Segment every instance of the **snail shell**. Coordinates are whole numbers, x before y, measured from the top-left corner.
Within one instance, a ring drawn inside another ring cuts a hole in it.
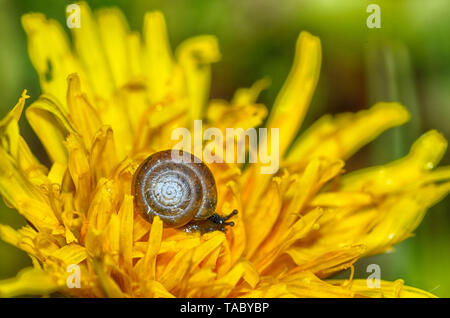
[[[154,154],[147,158],[138,168],[133,176],[132,191],[134,198],[135,209],[151,222],[156,215],[160,217],[166,227],[181,227],[192,221],[209,219],[215,212],[217,201],[217,190],[214,178],[208,167],[192,154],[179,150],[174,150],[179,154],[172,157],[172,150],[165,150]]]

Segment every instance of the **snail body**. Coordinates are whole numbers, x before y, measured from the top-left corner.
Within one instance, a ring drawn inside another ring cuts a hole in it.
[[[132,185],[132,191],[135,209],[151,223],[155,216],[159,216],[165,227],[183,228],[187,232],[201,231],[206,232],[217,230],[225,231],[225,225],[233,226],[234,222],[224,222],[238,211],[233,211],[230,215],[222,217],[215,213],[217,202],[217,189],[213,175],[207,166],[192,154],[179,150],[166,150],[153,154],[143,161],[134,174]]]

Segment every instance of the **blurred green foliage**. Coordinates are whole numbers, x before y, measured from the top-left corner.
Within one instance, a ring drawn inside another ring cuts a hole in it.
[[[188,37],[201,34],[215,34],[220,42],[223,59],[213,66],[213,79],[211,97],[230,99],[235,89],[249,85],[266,75],[272,79],[272,86],[261,95],[261,101],[270,107],[288,72],[293,58],[296,38],[302,29],[321,37],[323,49],[321,78],[303,129],[323,114],[365,109],[376,101],[401,101],[412,113],[411,123],[384,133],[377,141],[365,147],[347,163],[347,171],[375,164],[382,164],[405,154],[414,140],[425,131],[435,128],[450,139],[450,21],[450,2],[446,0],[423,1],[419,0],[375,1],[345,0],[260,0],[246,1],[228,0],[166,1],[93,0],[88,2],[92,8],[114,5],[120,7],[128,18],[132,29],[141,30],[144,13],[149,10],[161,10],[166,16],[172,48]],[[359,261],[356,265],[356,277],[367,277],[366,268],[368,264],[375,263],[381,266],[382,279],[391,280],[402,278],[409,284],[445,297],[450,297],[450,214],[450,199],[448,197],[429,211],[415,236],[398,245],[393,253],[380,255]],[[28,58],[25,35],[20,23],[22,13],[33,11],[41,12],[65,25],[65,7],[72,1],[30,0],[0,0],[0,68],[2,72],[0,79],[0,116],[4,115],[15,104],[23,89],[27,88],[31,97],[30,103],[39,96],[40,90],[37,76]],[[30,264],[28,257],[22,252],[0,241],[0,279],[15,275],[20,268]],[[367,6],[370,2],[381,6],[381,29],[370,29],[366,26]],[[20,126],[32,149],[43,162],[47,160],[40,143],[23,119]],[[0,208],[0,223],[9,224],[17,228],[25,224],[25,220],[2,204]],[[450,164],[450,153],[446,154],[441,164]]]

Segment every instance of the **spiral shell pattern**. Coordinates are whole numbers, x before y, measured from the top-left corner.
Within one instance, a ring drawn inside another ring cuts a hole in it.
[[[177,156],[173,156],[172,150],[166,150],[154,154],[147,158],[137,169],[133,179],[132,191],[134,196],[135,208],[147,219],[152,222],[154,216],[158,215],[166,227],[180,227],[193,220],[201,220],[210,217],[215,211],[217,200],[217,191],[213,175],[206,165],[190,153],[177,150]]]

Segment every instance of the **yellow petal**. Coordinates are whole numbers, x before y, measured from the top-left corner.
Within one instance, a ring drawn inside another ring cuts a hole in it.
[[[202,244],[198,245],[194,252],[191,265],[189,265],[193,268],[197,267],[207,256],[215,250],[218,249],[225,239],[225,235],[221,232],[215,231],[216,232],[209,233],[204,237],[205,241]]]
[[[189,113],[191,122],[187,123],[193,126],[193,120],[202,119],[205,106],[209,95],[211,75],[211,68],[210,64],[219,61],[221,57],[216,37],[204,35],[191,38],[181,43],[176,52],[177,58],[184,72],[187,91],[190,101]]]
[[[26,90],[24,90],[19,100],[12,110],[3,118],[0,121],[0,135],[1,147],[2,147],[15,158],[17,159],[18,154],[19,142],[19,131],[18,122],[20,118],[26,101],[29,97]]]
[[[91,170],[91,174],[96,182],[102,178],[110,178],[114,168],[118,166],[119,161],[117,157],[114,140],[113,131],[110,126],[102,126],[97,132],[94,138],[91,149],[89,155],[89,163]]]
[[[137,32],[130,32],[127,36],[127,43],[129,62],[128,60],[129,66],[129,75],[130,79],[134,79],[142,76],[143,69],[142,64],[143,60],[142,55],[143,55],[140,34]]]
[[[141,269],[141,276],[151,280],[154,280],[156,276],[156,260],[161,244],[163,228],[163,223],[157,215],[153,220],[151,229],[148,241],[148,246],[147,251],[145,256],[142,260]],[[159,280],[167,287],[163,282],[163,279]],[[167,289],[170,290],[170,288]]]
[[[4,241],[10,244],[18,247],[19,241],[20,243],[21,238],[20,234],[14,229],[11,227],[7,225],[0,224],[0,238]]]
[[[321,280],[309,271],[303,271],[293,275],[289,275],[282,279],[282,282],[286,284],[286,289],[296,297],[319,298],[354,297],[355,294],[351,291],[345,288],[338,286],[334,286],[325,281]]]
[[[120,248],[120,220],[117,214],[113,213],[110,217],[109,222],[105,229],[103,233],[103,250],[107,253],[109,257],[111,257],[114,263],[117,264],[119,260]]]
[[[16,163],[20,169],[33,184],[41,185],[47,182],[46,174],[47,170],[36,158],[31,151],[26,142],[20,134],[19,129],[19,125],[18,123],[22,113],[26,99],[30,97],[26,94],[26,90],[24,90],[18,102],[14,107],[4,118],[0,120],[0,145],[11,157]]]
[[[67,152],[64,145],[64,141],[70,132],[77,135],[61,109],[61,105],[49,96],[41,95],[26,111],[26,118],[44,146],[52,161],[57,161],[63,163],[67,163]]]
[[[80,238],[80,232],[85,216],[84,214],[74,211],[73,210],[73,199],[67,199],[67,197],[71,197],[71,194],[66,194],[66,198],[64,210],[61,214],[61,218],[64,224],[65,230],[66,242],[67,244],[74,243],[78,243]]]
[[[20,230],[16,230],[11,227],[7,225],[0,224],[0,237],[3,241],[23,250],[30,255],[35,255],[35,247],[33,243],[33,240],[36,234],[32,229],[27,236],[27,231],[24,227]]]
[[[102,290],[106,297],[117,298],[122,298],[126,296],[122,291],[118,285],[105,271],[105,267],[103,263],[98,259],[94,259],[92,263],[94,270],[97,275],[100,286]]]
[[[267,125],[268,128],[279,128],[279,150],[280,156],[283,156],[299,129],[309,105],[319,77],[321,61],[321,47],[320,40],[307,32],[301,32],[297,40],[295,58],[289,75],[277,97],[270,114]]]
[[[257,81],[249,88],[242,88],[237,90],[234,95],[231,104],[234,105],[240,105],[255,104],[261,92],[269,86],[271,82],[268,78],[264,78]]]
[[[231,266],[241,257],[246,248],[246,245],[249,240],[246,234],[246,231],[242,206],[242,202],[240,200],[240,189],[238,185],[235,181],[230,181],[226,183],[226,188],[227,194],[224,194],[222,198],[227,199],[221,207],[222,215],[229,215],[232,211],[236,209],[238,210],[238,214],[233,217],[234,227],[227,232],[227,240],[223,246],[226,252],[222,252],[222,258],[219,260],[217,273],[221,276],[225,270],[228,271]],[[220,193],[224,193],[219,188]],[[219,178],[217,182],[221,182]]]
[[[188,279],[189,275],[188,274],[191,267],[190,266],[194,252],[194,249],[183,249],[175,255],[171,261],[165,266],[161,274],[162,275],[158,275],[158,280],[164,285],[167,290],[175,292],[177,290],[183,290],[185,283]]]
[[[304,238],[316,228],[318,220],[322,216],[323,212],[321,209],[315,209],[299,219],[290,228],[285,230],[286,233],[279,234],[273,239],[269,240],[263,248],[259,250],[257,254],[255,254],[254,261],[259,271],[262,272],[267,269],[272,265],[273,265],[271,269],[274,270],[278,264],[284,265],[282,261],[277,264],[276,260],[283,253],[293,244],[297,241]],[[280,227],[276,229],[278,231]]]
[[[366,248],[364,245],[350,245],[352,246],[347,246],[331,251],[330,251],[318,256],[309,254],[307,249],[300,249],[293,247],[288,249],[286,253],[290,255],[294,261],[299,266],[295,268],[295,271],[311,271],[319,277],[326,277],[334,273],[345,270],[348,268],[361,257]]]
[[[243,298],[295,298],[296,296],[288,290],[288,286],[283,283],[277,283],[273,284],[267,284],[263,287],[259,287],[243,294],[244,295],[238,295]]]
[[[53,210],[44,196],[41,188],[31,183],[18,168],[17,165],[8,153],[0,146],[0,192],[3,197],[9,204],[13,206],[23,215],[36,227],[40,229],[49,229],[56,232],[62,229],[60,224],[55,215]]]
[[[312,201],[309,205],[316,206],[339,207],[361,206],[365,206],[373,203],[372,196],[366,193],[360,192],[346,192],[343,191],[339,192],[326,192],[318,194]]]
[[[61,260],[66,264],[68,265],[73,264],[78,264],[87,258],[87,256],[86,251],[84,247],[77,244],[70,244],[62,247],[53,253],[51,255]]]
[[[185,236],[172,236],[165,239],[161,241],[161,246],[157,254],[165,254],[163,253],[173,254],[177,253],[184,249],[190,249],[195,247],[199,245],[201,241],[199,236],[190,236],[189,237]],[[146,254],[148,247],[148,242],[135,242],[133,248],[133,258],[142,258]]]
[[[150,107],[150,103],[147,97],[147,91],[143,85],[137,86],[127,86],[123,88],[120,92],[120,97],[122,98],[125,105],[132,105],[132,107],[126,107],[127,116],[128,116],[133,133],[135,136],[141,134],[139,125],[143,120],[143,118],[146,114],[147,109]],[[151,117],[151,111],[150,114]]]
[[[90,169],[86,151],[78,138],[73,135],[69,135],[65,143],[67,149],[69,154],[68,169],[72,178],[75,188],[75,207],[77,211],[86,212],[89,206],[92,187]]]
[[[36,231],[29,226],[25,226],[18,230],[16,230],[11,227],[7,225],[0,224],[0,238],[4,241],[24,251],[33,258],[33,256],[36,256],[36,248],[34,242],[35,237],[36,239]]]
[[[98,183],[97,187],[92,195],[93,197],[90,203],[89,208],[87,212],[87,217],[84,224],[83,223],[82,234],[83,236],[87,233],[89,228],[93,229],[102,230],[105,228],[109,221],[111,214],[115,211],[116,201],[117,186],[114,181],[105,179],[101,179]]]
[[[429,185],[410,192],[404,195],[391,197],[378,207],[380,212],[384,213],[384,217],[378,221],[368,234],[362,241],[368,248],[367,254],[371,254],[383,252],[391,246],[400,242],[409,237],[414,230],[418,227],[429,207],[438,202],[450,192],[450,181],[439,185]]]
[[[227,297],[228,295],[242,277],[250,286],[255,287],[259,280],[259,275],[257,271],[250,262],[246,261],[247,260],[243,260],[238,263],[234,265],[232,269],[224,276],[215,283],[219,285],[223,283],[223,288],[219,292],[219,294],[214,296],[220,298]]]
[[[63,179],[67,169],[67,165],[59,162],[55,162],[51,167],[51,168],[48,174],[48,179],[51,183],[56,184],[62,184]]]
[[[386,281],[382,280],[380,282],[380,288],[369,288],[367,285],[367,280],[361,279],[356,280],[352,280],[350,284],[348,284],[351,290],[356,293],[367,297],[384,298],[433,298],[437,297],[430,293],[413,287],[405,286],[403,280],[397,280],[393,282]],[[329,280],[328,283],[335,285],[340,285],[348,282],[345,281],[334,280]]]
[[[118,158],[122,160],[124,158],[128,155],[132,148],[132,144],[133,138],[131,124],[128,117],[127,103],[126,105],[121,94],[117,93],[111,97],[108,101],[99,101],[98,106],[100,119],[103,124],[111,127],[114,133],[115,148],[117,153]]]
[[[244,223],[246,227],[247,239],[246,257],[251,258],[254,253],[263,241],[271,232],[272,228],[280,213],[282,201],[279,187],[279,181],[277,178],[269,187],[266,193],[265,198],[255,210],[250,213],[246,213],[244,217]]]
[[[34,155],[26,142],[21,135],[19,136],[18,145],[18,151],[17,160],[20,167],[23,172],[33,184],[40,185],[46,184],[49,180],[47,176],[48,170],[45,166],[41,164],[37,158]]]
[[[81,18],[81,28],[71,28],[75,49],[83,67],[89,79],[89,82],[97,96],[107,97],[113,92],[114,84],[111,71],[108,64],[105,52],[102,46],[97,24],[93,17],[88,5],[84,2],[79,2],[78,4],[81,10],[80,14]],[[63,75],[67,76],[70,74],[65,74]]]
[[[126,195],[122,203],[122,205],[119,211],[120,225],[120,258],[124,265],[127,269],[131,270],[132,266],[132,259],[133,237],[133,197],[129,195]]]
[[[129,78],[129,53],[127,49],[127,37],[129,29],[126,19],[121,11],[116,8],[107,8],[105,9],[101,9],[96,12],[98,24],[99,35],[114,82],[115,87],[121,87],[126,84]]]
[[[322,213],[321,209],[316,209],[305,216],[303,221],[300,214],[307,202],[308,198],[312,197],[320,190],[321,186],[340,173],[343,163],[340,161],[333,161],[316,159],[310,162],[301,176],[294,176],[294,181],[291,185],[291,191],[287,190],[286,195],[292,192],[292,199],[288,205],[284,206],[282,212],[279,217],[264,245],[258,252],[255,258],[258,262],[258,266],[269,266],[270,260],[276,257],[280,253],[280,249],[284,241],[291,235],[294,240],[296,236],[295,231],[302,229],[310,230]],[[291,227],[297,222],[298,228],[294,226],[294,232],[291,232]],[[288,180],[288,175],[284,177]],[[299,231],[297,234],[304,233]],[[282,247],[287,249],[287,246]]]
[[[346,159],[352,155],[363,146],[374,139],[386,129],[405,123],[409,118],[409,114],[403,106],[397,103],[378,103],[369,109],[361,111],[357,113],[345,113],[335,116],[327,115],[323,117],[312,126],[295,142],[286,159],[289,162],[305,162],[317,157],[328,157],[333,158]]]
[[[401,190],[406,186],[418,181],[423,177],[438,164],[446,150],[447,146],[447,142],[443,136],[435,130],[431,130],[420,137],[413,145],[408,155],[403,158],[383,166],[367,168],[353,173],[343,178],[341,189],[347,191],[364,191],[379,195],[390,192]]]
[[[209,106],[207,112],[207,117],[210,123],[208,126],[220,129],[225,137],[227,133],[227,128],[234,127],[242,128],[244,131],[250,128],[255,128],[262,124],[263,121],[267,115],[267,109],[264,105],[252,103],[231,105],[217,101],[212,101]],[[236,145],[244,136],[240,135],[236,137]]]
[[[87,99],[86,95],[82,93],[79,76],[76,74],[70,74],[67,79],[68,83],[67,98],[68,107],[70,112],[70,117],[75,129],[79,132],[83,139],[86,147],[90,147],[93,141],[93,137],[102,124],[96,110],[91,106]]]
[[[314,241],[295,245],[296,261],[308,261],[339,249],[344,245],[362,244],[365,248],[363,256],[384,252],[388,250],[394,245],[411,236],[413,231],[417,228],[429,207],[443,198],[450,190],[450,181],[439,185],[431,184],[414,189],[410,189],[404,193],[392,194],[373,206],[369,206],[361,209],[357,207],[345,207],[331,210],[320,220],[320,227]]]
[[[27,34],[29,55],[34,67],[38,73],[41,85],[42,91],[51,95],[59,102],[64,110],[67,110],[66,99],[67,84],[66,79],[69,74],[76,72],[80,74],[83,79],[85,78],[78,62],[75,58],[71,51],[71,47],[67,36],[57,21],[51,19],[47,20],[44,15],[37,13],[30,13],[22,16],[22,24]]]
[[[97,230],[93,225],[92,227],[88,227],[85,234],[82,238],[82,242],[86,248],[86,250],[89,256],[89,259],[100,259],[103,255],[102,245],[101,238],[101,231]]]
[[[148,80],[148,88],[151,102],[160,101],[167,94],[174,63],[171,49],[169,43],[165,20],[163,14],[158,11],[145,13],[144,20],[143,34],[145,45],[145,61],[144,59],[145,74]]]
[[[145,234],[149,233],[151,226],[151,224],[140,215],[139,214],[135,214],[134,222],[133,241],[136,241],[142,238]]]
[[[196,270],[189,278],[188,287],[186,291],[186,298],[195,297],[206,297],[210,296],[210,291],[215,288],[217,288],[214,283],[216,279],[217,273],[213,272],[210,268],[204,268]]]
[[[144,283],[149,294],[145,294],[145,297],[156,298],[174,298],[176,297],[169,292],[168,292],[166,288],[159,282],[154,280],[148,280],[150,281],[145,281]]]
[[[11,279],[0,281],[0,297],[13,297],[23,295],[48,295],[57,290],[59,286],[54,279],[50,274],[40,269],[34,268],[26,268],[19,273],[16,277]]]

